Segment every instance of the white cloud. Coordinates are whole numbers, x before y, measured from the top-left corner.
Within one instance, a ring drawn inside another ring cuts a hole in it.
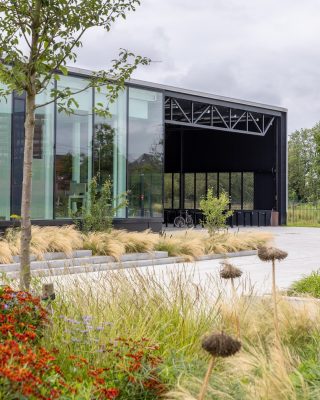
[[[119,48],[123,47],[161,62],[154,63],[150,66],[139,69],[135,74],[136,78],[234,97],[284,106],[289,109],[289,130],[310,126],[320,120],[320,51],[319,47],[320,29],[319,19],[320,11],[320,2],[316,0],[258,0],[142,0],[141,5],[136,12],[129,15],[126,21],[118,21],[110,33],[94,30],[89,32],[84,42],[84,48],[79,52],[78,66],[95,69],[106,68],[110,60],[116,57]]]

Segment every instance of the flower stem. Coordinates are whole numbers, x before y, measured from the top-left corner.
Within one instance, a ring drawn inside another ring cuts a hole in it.
[[[215,358],[213,357],[211,357],[208,367],[206,375],[204,380],[202,386],[198,399],[199,400],[204,400],[205,394],[206,394],[209,381],[213,368],[215,360]]]

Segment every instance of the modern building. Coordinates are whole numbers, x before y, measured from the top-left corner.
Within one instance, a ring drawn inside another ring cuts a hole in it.
[[[93,105],[103,103],[107,108],[106,95],[92,89],[81,92],[75,97],[79,107],[74,115],[59,113],[55,103],[37,109],[34,143],[32,193],[32,220],[38,224],[65,224],[87,202],[89,182],[96,175],[100,185],[109,175],[113,179],[114,198],[128,190],[128,207],[117,212],[114,224],[131,229],[160,228],[164,221],[169,222],[182,210],[188,209],[196,218],[201,198],[211,186],[217,195],[223,190],[230,195],[230,207],[235,210],[231,223],[236,224],[269,225],[272,211],[279,216],[279,224],[286,224],[287,187],[287,110],[283,108],[239,100],[131,79],[110,109],[113,118],[103,118],[92,114]],[[9,226],[11,214],[20,214],[24,139],[25,96],[14,93],[6,99],[0,99],[0,226]],[[61,88],[68,87],[76,91],[85,87],[90,71],[72,68],[68,76],[62,76],[57,84]],[[49,92],[45,92],[37,97],[37,105],[49,101]]]

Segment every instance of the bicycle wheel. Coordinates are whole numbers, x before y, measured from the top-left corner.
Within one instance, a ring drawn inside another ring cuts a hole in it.
[[[181,228],[185,226],[185,219],[181,216],[177,216],[174,220],[174,226],[178,228]]]
[[[193,226],[193,220],[191,216],[189,215],[187,215],[186,220],[186,225],[189,227]]]

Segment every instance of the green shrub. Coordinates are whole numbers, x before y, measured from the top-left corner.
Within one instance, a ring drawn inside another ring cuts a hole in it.
[[[229,210],[228,211],[230,199],[225,192],[222,192],[219,197],[215,197],[214,193],[212,188],[209,188],[206,196],[201,199],[200,204],[200,208],[203,213],[205,218],[204,223],[208,231],[210,236],[212,236],[221,229],[226,227],[226,222],[229,217],[233,215],[233,211]]]
[[[112,222],[114,217],[119,209],[126,207],[127,203],[125,192],[115,199],[113,198],[112,187],[112,182],[110,178],[107,179],[102,186],[100,192],[98,189],[97,180],[95,176],[90,183],[88,204],[82,210],[83,214],[81,227],[84,232],[89,232],[110,231],[112,228]],[[79,220],[75,223],[79,226]]]
[[[312,272],[309,276],[306,276],[303,278],[293,283],[290,288],[289,293],[290,295],[299,294],[308,294],[314,297],[320,298],[320,270]]]

